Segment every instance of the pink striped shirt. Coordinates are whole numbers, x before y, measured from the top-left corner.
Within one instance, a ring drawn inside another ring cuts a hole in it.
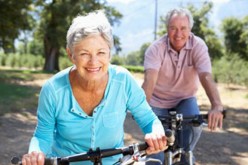
[[[198,88],[199,83],[199,79],[198,74],[202,72],[207,72],[211,73],[211,63],[209,55],[207,46],[203,40],[191,33],[189,39],[186,43],[185,47],[181,49],[179,54],[171,48],[169,43],[169,39],[167,35],[165,35],[153,43],[147,50],[145,54],[145,58],[144,65],[145,70],[150,69],[154,69],[159,71],[157,81],[150,102],[151,105],[156,107],[163,108],[171,108],[176,106],[181,100],[195,96]]]

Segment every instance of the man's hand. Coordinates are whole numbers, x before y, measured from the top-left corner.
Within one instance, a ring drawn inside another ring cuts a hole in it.
[[[222,128],[223,118],[223,114],[221,110],[210,110],[208,114],[208,128],[212,131],[216,130],[217,127]]]

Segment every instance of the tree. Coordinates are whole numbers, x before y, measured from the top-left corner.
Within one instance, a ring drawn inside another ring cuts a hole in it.
[[[30,43],[29,41],[28,48],[28,53],[32,54],[33,55],[42,55],[44,54],[44,50],[43,47],[44,49],[43,43],[37,40],[38,39],[33,39]]]
[[[18,37],[22,31],[27,31],[31,30],[32,25],[33,21],[33,17],[31,16],[30,12],[32,8],[31,7],[32,0],[17,0],[19,1],[13,0],[1,0],[0,3],[0,47],[4,50],[4,54],[5,53],[15,52],[14,42],[17,37],[18,39]]]
[[[140,58],[139,51],[134,51],[130,53],[127,55],[127,56],[125,61],[126,65],[130,65],[135,66],[140,65]]]
[[[118,65],[123,65],[124,63],[124,59],[121,57],[117,55],[113,55],[111,59],[111,64]]]
[[[139,53],[140,65],[143,65],[144,61],[144,56],[147,49],[150,45],[152,43],[147,42],[149,43],[144,43],[141,47]]]
[[[38,6],[43,10],[40,10],[41,16],[39,30],[38,29],[40,38],[42,38],[44,45],[45,61],[44,70],[49,71],[59,70],[59,61],[58,61],[60,53],[59,51],[61,47],[66,45],[65,40],[67,29],[68,29],[72,19],[79,14],[84,14],[94,10],[101,9],[105,9],[107,15],[109,19],[111,24],[117,22],[122,15],[112,7],[106,6],[106,2],[100,3],[103,1],[93,0],[52,0],[48,2],[42,0],[38,0],[36,4]]]
[[[248,43],[247,39],[248,35],[248,16],[246,17],[245,17],[243,21],[233,17],[228,18],[224,19],[222,23],[221,28],[224,34],[224,43],[228,54],[236,53],[243,59],[248,60],[248,49],[247,45]]]
[[[150,44],[149,41],[148,43],[144,43],[140,48],[140,50],[131,52],[127,55],[126,60],[125,60],[127,65],[139,65],[143,66],[144,60],[145,51],[146,51]]]
[[[208,15],[211,11],[213,7],[213,3],[211,2],[205,2],[202,7],[202,8],[198,10],[193,6],[192,5],[188,6],[188,8],[191,12],[193,16],[194,21],[194,25],[192,29],[192,32],[203,39],[206,43],[208,47],[210,56],[212,60],[216,59],[220,59],[223,55],[223,47],[220,41],[220,40],[213,29],[214,28],[209,27],[209,20]]]

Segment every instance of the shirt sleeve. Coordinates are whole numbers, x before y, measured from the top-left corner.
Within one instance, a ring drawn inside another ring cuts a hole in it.
[[[208,48],[204,41],[200,39],[199,38],[199,43],[195,46],[194,51],[193,58],[194,56],[193,60],[195,67],[198,73],[207,72],[211,73],[212,72],[210,56],[209,55]]]
[[[126,91],[128,100],[127,102],[127,106],[128,110],[132,113],[132,115],[139,126],[143,132],[144,134],[153,132],[155,127],[158,128],[160,123],[161,127],[162,126],[156,115],[154,113],[148,103],[147,103],[145,94],[143,90],[137,83],[132,76],[133,75],[129,75],[128,78],[127,86]]]
[[[164,52],[163,45],[162,45],[159,43],[155,42],[155,43],[149,46],[145,53],[144,60],[144,68],[145,70],[150,69],[154,69],[158,71],[160,68],[162,64],[164,56]]]
[[[36,129],[30,143],[29,149],[29,153],[33,151],[42,151],[43,153],[47,155],[51,150],[51,148],[53,140],[53,136],[55,125],[55,93],[51,85],[48,80],[44,85],[41,90],[39,98],[38,108],[37,117],[37,124]]]

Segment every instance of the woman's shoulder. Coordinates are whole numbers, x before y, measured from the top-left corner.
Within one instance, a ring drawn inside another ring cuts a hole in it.
[[[111,78],[114,79],[120,80],[124,80],[124,78],[127,78],[131,76],[131,74],[127,69],[122,66],[115,65],[111,64],[109,67],[109,73]]]
[[[63,70],[62,70],[55,74],[50,78],[48,80],[44,85],[44,86],[48,85],[52,85],[55,90],[57,90],[64,87],[69,85],[69,73],[71,69],[71,67],[67,68]]]

